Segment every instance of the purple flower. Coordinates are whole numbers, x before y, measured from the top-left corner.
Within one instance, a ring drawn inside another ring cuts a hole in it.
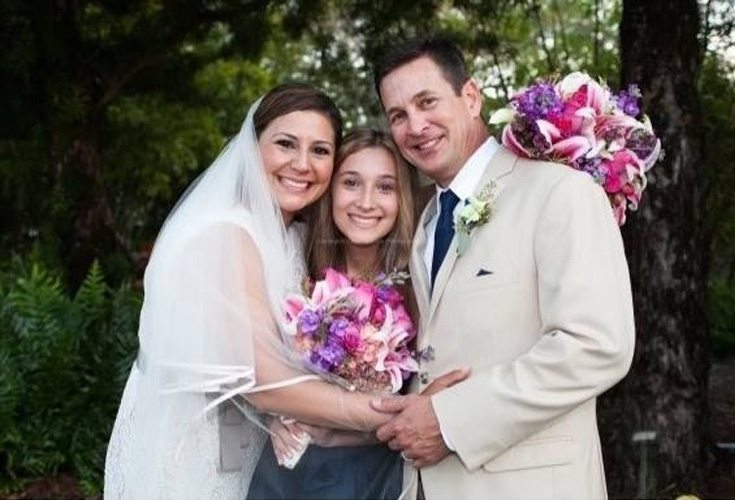
[[[640,160],[645,160],[652,154],[656,147],[657,143],[657,138],[651,133],[644,129],[635,129],[630,134],[626,142],[626,147],[636,155]]]
[[[329,327],[329,334],[338,338],[342,338],[345,334],[346,329],[349,327],[350,323],[348,320],[342,317],[338,317],[332,321]]]
[[[306,309],[300,313],[298,320],[298,326],[301,332],[306,335],[310,335],[317,331],[323,319],[323,314],[320,310],[314,311]]]
[[[394,308],[398,306],[401,302],[402,298],[400,294],[397,289],[391,286],[380,286],[377,291],[377,299],[379,303],[384,304],[388,304]]]
[[[532,140],[533,148],[539,152],[543,152],[547,150],[550,145],[549,144],[540,132],[532,135]]]
[[[525,91],[513,98],[512,101],[517,111],[531,121],[539,119],[547,119],[561,113],[563,109],[563,105],[560,98],[552,84],[545,82],[540,82],[531,86]]]
[[[359,329],[357,327],[353,322],[343,317],[338,317],[332,321],[329,327],[329,336],[327,342],[337,344],[344,348],[348,352],[354,352],[360,347],[362,342]]]
[[[582,157],[576,160],[575,168],[590,174],[597,183],[601,185],[605,185],[606,174],[606,170],[601,158],[598,156],[591,158]]]
[[[531,153],[532,157],[538,157],[550,147],[550,145],[541,133],[536,123],[522,117],[511,124],[511,128],[514,135],[520,144]]]
[[[338,342],[330,340],[329,342],[313,351],[310,357],[310,361],[314,366],[323,371],[332,372],[340,365],[347,355],[346,351]]]
[[[641,96],[641,92],[636,84],[629,85],[627,90],[620,91],[614,98],[617,105],[625,114],[635,118],[640,114],[640,109],[639,100]]]
[[[382,287],[378,287],[377,294],[377,298],[381,303],[385,303],[389,301],[391,296],[391,289],[388,287],[380,286]]]

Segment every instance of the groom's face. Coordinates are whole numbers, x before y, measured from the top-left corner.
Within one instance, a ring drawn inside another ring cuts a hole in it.
[[[428,57],[421,57],[388,73],[380,83],[380,95],[390,126],[393,137],[405,158],[425,174],[443,186],[448,185],[477,147],[474,135],[481,108],[481,98],[475,83],[469,80],[458,95],[437,64]]]

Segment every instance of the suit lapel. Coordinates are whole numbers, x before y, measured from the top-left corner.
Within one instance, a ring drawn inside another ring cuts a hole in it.
[[[497,199],[505,187],[506,181],[505,177],[511,173],[518,158],[503,147],[499,145],[497,150],[489,161],[481,180],[474,192],[472,196],[477,196],[487,183],[495,179],[497,186],[495,193],[495,199]],[[457,251],[457,238],[455,234],[442,264],[437,274],[433,289],[430,293],[429,315],[426,319],[426,323],[433,314],[448,282],[453,268],[458,258]]]
[[[508,179],[508,175],[512,172],[519,157],[516,156],[504,147],[498,144],[498,149],[491,159],[482,177],[481,181],[475,190],[473,195],[477,196],[484,186],[492,180],[496,181],[497,187],[495,193],[495,199],[497,199],[506,186]]]
[[[427,205],[419,221],[417,230],[413,241],[410,265],[413,286],[419,310],[420,319],[428,319],[430,293],[430,280],[424,260],[424,254],[428,236],[426,230],[426,225],[436,213],[436,205],[435,196],[433,196]]]

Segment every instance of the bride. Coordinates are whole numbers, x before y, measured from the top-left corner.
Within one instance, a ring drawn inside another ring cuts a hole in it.
[[[320,91],[306,85],[287,85],[274,88],[251,107],[240,131],[208,169],[191,186],[169,216],[156,241],[144,280],[145,295],[139,326],[139,354],[128,379],[107,450],[104,496],[110,499],[244,499],[268,433],[259,416],[272,413],[320,427],[370,432],[390,417],[370,409],[370,394],[351,393],[321,380],[293,361],[278,327],[282,301],[288,291],[296,291],[304,274],[303,224],[297,221],[301,213],[327,190],[342,132],[340,114],[331,100]]]

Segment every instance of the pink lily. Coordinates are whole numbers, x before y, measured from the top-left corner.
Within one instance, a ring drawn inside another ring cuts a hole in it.
[[[544,119],[536,120],[536,124],[540,132],[548,144],[553,144],[554,141],[562,138],[562,132],[552,123]]]
[[[385,320],[381,328],[376,333],[373,338],[375,340],[380,343],[380,347],[378,348],[376,364],[375,366],[377,370],[382,371],[385,369],[384,362],[386,358],[390,353],[391,348],[390,339],[393,327],[393,313],[391,309],[386,307],[385,310]]]
[[[357,307],[358,313],[358,317],[360,321],[366,321],[370,316],[372,310],[375,292],[376,292],[375,287],[367,283],[360,282],[354,288],[353,297]]]
[[[623,194],[617,193],[611,200],[613,208],[615,218],[619,226],[621,226],[625,223],[626,219],[626,213],[627,203],[625,198]]]
[[[502,136],[501,140],[503,145],[517,155],[526,158],[531,158],[533,157],[530,152],[525,149],[516,138],[514,134],[510,125],[506,125],[503,129]]]
[[[303,296],[294,294],[289,294],[284,303],[284,307],[287,321],[293,321],[304,308],[305,305]]]
[[[654,149],[651,153],[647,158],[643,158],[641,159],[643,166],[644,173],[651,169],[658,159],[661,153],[661,140],[657,139]]]
[[[596,118],[595,133],[599,136],[607,136],[617,131],[628,131],[640,128],[642,128],[641,124],[633,118],[627,115],[602,115]]]
[[[343,274],[331,268],[327,268],[325,272],[325,276],[324,280],[328,286],[331,291],[335,291],[342,288],[351,286],[349,278]]]
[[[609,91],[602,86],[588,75],[580,72],[574,72],[568,75],[557,84],[557,88],[563,98],[566,99],[578,92],[583,99],[579,99],[578,105],[592,107],[597,113],[601,112],[605,104],[609,101],[610,97]]]
[[[417,372],[419,367],[416,361],[410,356],[405,353],[402,354],[392,353],[385,361],[385,369],[389,374],[391,378],[391,392],[395,393],[399,391],[403,382],[403,372]]]
[[[562,158],[566,161],[571,162],[576,160],[584,155],[593,147],[588,138],[577,135],[557,142],[551,146],[550,150],[553,156]]]
[[[624,184],[632,180],[634,175],[640,171],[640,160],[630,150],[624,149],[614,153],[611,159],[606,162],[607,170],[606,182],[604,186],[607,193],[616,193],[621,190]]]

